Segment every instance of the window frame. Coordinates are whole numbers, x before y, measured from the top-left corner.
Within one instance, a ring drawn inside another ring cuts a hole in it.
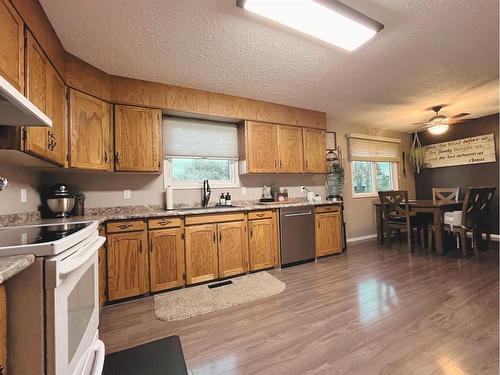
[[[177,157],[164,157],[164,174],[164,189],[166,190],[167,186],[171,186],[175,190],[188,190],[201,189],[203,186],[203,180],[189,180],[177,181],[172,179],[172,159],[193,159],[216,160],[228,160],[230,163],[230,180],[209,180],[209,184],[211,188],[236,188],[240,187],[238,164],[238,159],[217,157],[198,157],[181,156]]]
[[[369,198],[378,197],[377,183],[376,174],[376,163],[381,162],[387,162],[391,163],[391,171],[393,183],[393,190],[399,190],[399,163],[394,161],[377,161],[355,160],[350,161],[351,177],[351,190],[353,198]],[[371,172],[371,178],[372,186],[375,191],[367,193],[355,193],[354,172],[353,163],[357,161],[370,162]]]

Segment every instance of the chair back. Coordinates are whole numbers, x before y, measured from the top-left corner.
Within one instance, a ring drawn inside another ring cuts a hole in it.
[[[382,191],[378,193],[381,202],[381,206],[383,217],[383,219],[387,219],[392,216],[401,217],[408,217],[410,213],[407,191],[400,190],[402,191]]]
[[[469,188],[465,197],[462,210],[462,226],[469,228],[475,227],[487,221],[489,215],[491,203],[496,187],[479,187],[477,188]]]
[[[457,188],[432,188],[433,203],[439,200],[453,200],[458,203],[459,197],[460,189],[459,187]]]

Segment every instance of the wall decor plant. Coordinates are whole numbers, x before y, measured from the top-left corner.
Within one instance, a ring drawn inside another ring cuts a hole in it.
[[[419,174],[422,169],[425,168],[425,148],[423,148],[420,141],[418,137],[418,133],[416,131],[413,139],[413,144],[408,156],[409,163],[410,163],[416,173]]]

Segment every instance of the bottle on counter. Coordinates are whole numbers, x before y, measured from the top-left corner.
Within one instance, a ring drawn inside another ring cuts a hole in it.
[[[231,196],[229,192],[228,191],[225,197],[225,205],[227,206],[231,206],[232,204]]]
[[[221,195],[219,199],[219,205],[221,206],[225,206],[226,204],[226,199],[224,193],[221,193]]]

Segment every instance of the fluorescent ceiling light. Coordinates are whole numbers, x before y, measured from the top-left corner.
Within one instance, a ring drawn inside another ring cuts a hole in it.
[[[237,0],[237,6],[245,9],[287,26],[295,29],[342,48],[350,51],[354,50],[375,36],[384,26],[376,21],[335,0],[251,0]]]

